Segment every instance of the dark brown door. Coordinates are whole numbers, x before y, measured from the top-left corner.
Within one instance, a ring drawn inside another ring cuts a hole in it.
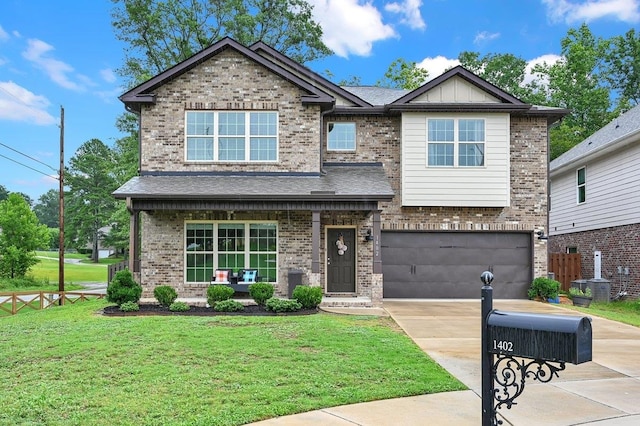
[[[327,232],[327,293],[351,293],[355,292],[355,229],[349,228],[330,228]]]

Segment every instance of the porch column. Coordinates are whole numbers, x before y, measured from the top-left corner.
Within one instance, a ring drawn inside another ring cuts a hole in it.
[[[382,274],[381,242],[381,226],[380,221],[381,215],[379,210],[377,211],[373,211],[372,220],[373,230],[372,228],[373,240],[373,274]]]
[[[128,210],[130,214],[130,225],[129,248],[129,269],[132,273],[136,272],[140,272],[139,245],[139,212],[132,209],[131,200],[128,196],[126,200]]]
[[[320,211],[312,211],[312,273],[320,273]]]

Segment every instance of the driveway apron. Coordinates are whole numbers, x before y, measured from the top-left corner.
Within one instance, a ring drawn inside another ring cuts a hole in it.
[[[511,409],[502,408],[498,411],[499,417],[505,424],[520,425],[576,425],[580,424],[619,425],[640,424],[640,328],[592,316],[593,342],[593,361],[578,365],[566,364],[566,369],[547,383],[540,383],[531,379],[526,379],[524,391],[517,399]],[[471,389],[480,399],[481,391],[481,329],[480,300],[414,300],[384,299],[384,307],[401,328],[432,358]],[[494,308],[498,310],[537,313],[589,316],[558,305],[522,300],[494,300]],[[479,403],[467,408],[453,405],[449,408],[453,412],[472,409],[478,411],[467,414],[474,419],[467,424],[481,424],[481,409]]]

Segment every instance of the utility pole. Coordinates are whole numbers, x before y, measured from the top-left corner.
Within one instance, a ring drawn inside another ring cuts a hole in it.
[[[64,109],[61,105],[60,132],[60,147],[59,192],[59,291],[64,293],[64,251],[65,253],[64,244]],[[60,304],[64,304],[64,296],[60,293]]]

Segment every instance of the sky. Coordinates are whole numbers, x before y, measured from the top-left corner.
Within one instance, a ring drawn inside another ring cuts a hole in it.
[[[0,184],[9,191],[27,194],[34,202],[49,189],[58,189],[57,172],[60,162],[61,108],[64,108],[64,158],[65,166],[84,142],[96,138],[110,146],[122,136],[115,127],[116,118],[125,111],[118,97],[125,91],[123,79],[115,71],[123,65],[125,45],[116,38],[111,22],[112,0],[0,0]],[[430,77],[436,77],[449,68],[458,64],[456,58],[464,51],[513,54],[531,63],[556,61],[560,56],[561,41],[569,29],[587,23],[595,36],[607,38],[624,34],[631,29],[640,30],[640,0],[308,0],[314,7],[314,18],[322,25],[324,42],[335,54],[305,65],[337,82],[358,77],[362,85],[372,85],[382,78],[390,63],[399,58],[416,63],[429,71]]]

